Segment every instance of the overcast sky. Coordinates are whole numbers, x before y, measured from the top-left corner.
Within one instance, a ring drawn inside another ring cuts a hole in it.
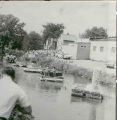
[[[41,34],[41,33],[43,29],[42,25],[43,25],[49,22],[56,23],[63,23],[65,27],[65,33],[75,34],[78,35],[79,33],[83,33],[85,30],[94,26],[102,27],[107,28],[109,36],[115,36],[116,34],[116,18],[115,14],[116,8],[115,2],[81,2],[75,1],[71,2],[66,1],[66,2],[61,1],[56,2],[52,1],[33,1],[35,2],[29,1],[8,1],[6,2],[0,2],[0,14],[12,14],[17,17],[22,21],[26,23],[26,25],[24,29],[28,32],[33,31],[35,31]]]

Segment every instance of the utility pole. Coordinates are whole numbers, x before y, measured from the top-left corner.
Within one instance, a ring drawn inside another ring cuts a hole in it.
[[[3,65],[3,46],[2,39],[0,39],[0,64]]]
[[[3,64],[3,60],[4,50],[4,45],[3,41],[4,43],[5,30],[5,23],[2,23],[3,31],[2,35],[1,33],[0,42],[0,60]]]

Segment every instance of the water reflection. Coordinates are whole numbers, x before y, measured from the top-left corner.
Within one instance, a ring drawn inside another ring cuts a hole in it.
[[[74,76],[65,75],[65,79],[63,83],[59,83],[43,82],[40,81],[40,75],[38,74],[27,73],[23,72],[23,70],[18,68],[17,71],[17,78],[21,87],[23,87],[28,94],[32,104],[34,114],[36,118],[36,120],[80,120],[115,120],[115,89],[106,87],[102,87],[100,86],[102,91],[105,96],[104,100],[102,102],[88,99],[79,98],[75,97],[71,97],[71,88],[74,83],[82,84],[86,86],[87,85],[91,83],[92,82],[85,79]]]
[[[63,85],[64,84],[58,83],[54,84],[56,83],[46,82],[41,82],[39,87],[41,88],[39,89],[43,89],[49,91],[56,91],[56,92],[60,90],[61,90],[61,89]]]
[[[86,102],[92,105],[92,104],[97,105],[102,103],[102,100],[92,99],[88,98],[90,99],[86,98],[77,97],[77,98],[73,96],[71,98],[71,104],[75,102]]]

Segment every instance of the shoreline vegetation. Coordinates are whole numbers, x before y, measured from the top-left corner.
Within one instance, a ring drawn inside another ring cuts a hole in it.
[[[92,80],[93,74],[93,70],[89,69],[85,67],[77,66],[72,63],[72,60],[66,60],[55,57],[55,52],[49,51],[43,51],[39,50],[41,51],[34,51],[25,53],[22,57],[21,56],[19,60],[21,63],[21,61],[26,64],[30,64],[30,62],[35,63],[37,67],[38,66],[41,66],[42,68],[45,67],[53,68],[54,67],[58,70],[62,71],[66,74],[70,74],[76,76],[78,76],[84,78],[88,80]],[[100,72],[98,78],[98,83],[105,86],[115,86],[116,75],[108,72],[106,70],[104,71],[100,69]],[[30,54],[32,54],[32,57],[30,57]]]

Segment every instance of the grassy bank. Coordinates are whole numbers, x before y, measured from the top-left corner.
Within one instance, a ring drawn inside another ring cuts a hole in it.
[[[94,71],[85,67],[79,67],[73,64],[68,60],[65,60],[56,58],[53,56],[45,52],[41,53],[43,52],[39,52],[39,53],[35,55],[35,58],[32,58],[32,61],[36,63],[39,66],[52,68],[54,67],[59,70],[64,72],[65,73],[70,74],[84,78],[89,79],[87,80],[92,80],[93,72]],[[103,85],[115,85],[115,81],[116,77],[114,74],[110,74],[105,71],[101,71],[99,77],[99,83]],[[23,60],[28,60],[29,63],[30,59],[29,61],[30,58],[27,57],[27,55],[25,55],[24,57],[23,55]]]

